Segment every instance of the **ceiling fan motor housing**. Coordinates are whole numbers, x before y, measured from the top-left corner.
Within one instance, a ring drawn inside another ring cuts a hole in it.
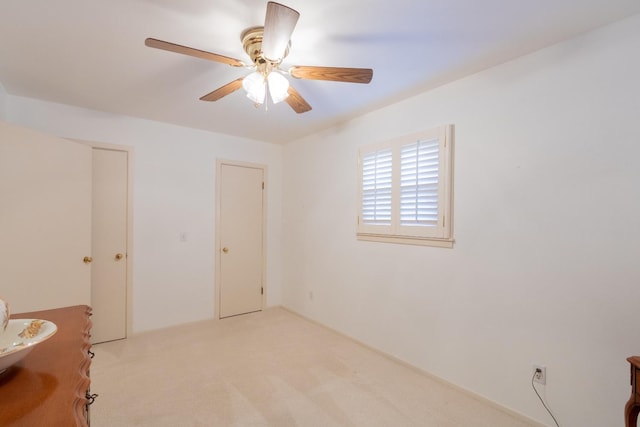
[[[242,33],[241,38],[243,45],[245,51],[251,59],[253,63],[257,66],[269,63],[272,68],[276,68],[287,55],[289,54],[290,42],[288,44],[282,57],[277,61],[272,61],[264,57],[262,51],[262,46],[264,27],[259,26],[249,28]]]

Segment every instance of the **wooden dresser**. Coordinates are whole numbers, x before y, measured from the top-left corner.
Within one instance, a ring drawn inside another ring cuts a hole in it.
[[[631,395],[625,407],[625,423],[626,427],[637,427],[638,414],[640,413],[640,356],[633,356],[626,359],[630,363],[631,373]]]
[[[38,345],[23,359],[0,375],[0,426],[30,427],[89,426],[89,405],[95,397],[90,395],[89,389],[90,383],[89,372],[91,361],[90,344],[91,308],[85,305],[11,315],[12,319],[25,318],[42,319],[54,322],[58,329],[55,335]]]

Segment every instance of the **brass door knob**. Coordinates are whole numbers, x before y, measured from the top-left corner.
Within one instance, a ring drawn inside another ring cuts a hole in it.
[[[228,253],[229,251],[228,247],[225,247],[221,250],[225,253]]]
[[[92,261],[92,257],[88,256],[86,256],[83,258],[83,262],[87,264],[91,263]]]
[[[122,253],[117,253],[115,256],[115,260],[117,261],[121,260],[124,256]]]

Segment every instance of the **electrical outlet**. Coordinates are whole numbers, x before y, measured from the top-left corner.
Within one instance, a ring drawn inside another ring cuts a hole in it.
[[[547,376],[546,373],[546,367],[541,365],[533,365],[533,381],[541,384],[546,385]]]

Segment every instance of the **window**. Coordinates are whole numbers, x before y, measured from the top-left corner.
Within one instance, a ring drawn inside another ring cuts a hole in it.
[[[453,126],[448,125],[406,136],[379,144],[362,147],[359,151],[359,205],[357,235],[359,239],[447,247],[452,247],[452,182]]]

